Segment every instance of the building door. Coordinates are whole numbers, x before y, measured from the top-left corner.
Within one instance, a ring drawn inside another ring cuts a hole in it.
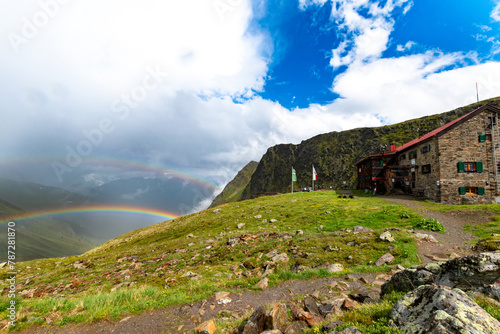
[[[412,172],[411,177],[411,184],[413,189],[415,188],[416,174],[415,172]]]

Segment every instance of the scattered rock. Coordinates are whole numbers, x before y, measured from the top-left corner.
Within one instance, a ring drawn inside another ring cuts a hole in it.
[[[286,325],[288,316],[287,311],[286,304],[278,303],[273,306],[271,310],[266,313],[266,323],[265,328],[269,330],[282,330]]]
[[[353,326],[352,326],[340,331],[335,331],[328,333],[331,334],[363,334],[357,327]]]
[[[238,244],[239,244],[240,240],[239,238],[233,237],[232,238],[228,238],[227,245],[231,246],[232,247]]]
[[[214,212],[212,213],[217,214],[221,212],[221,209],[216,209],[212,211]]]
[[[280,253],[280,251],[278,250],[274,250],[270,252],[265,255],[269,258],[272,258]]]
[[[207,321],[198,326],[195,331],[198,334],[214,334],[216,330],[216,327],[213,321],[214,320],[211,320]]]
[[[230,293],[229,292],[221,291],[222,292],[217,292],[215,295],[215,300],[218,301],[220,300],[228,297]]]
[[[282,254],[275,255],[272,259],[273,262],[288,262],[289,260],[289,258],[287,254],[285,253],[280,253]]]
[[[322,331],[326,333],[329,333],[334,330],[338,327],[346,324],[342,321],[336,321],[327,324],[322,327]]]
[[[266,277],[262,279],[256,284],[256,287],[261,289],[265,290],[268,286],[269,279]]]
[[[254,311],[250,317],[248,321],[244,327],[242,334],[260,334],[264,330],[266,319],[266,313],[265,308],[261,305],[259,305]]]
[[[326,268],[330,273],[335,273],[342,272],[344,269],[343,265],[338,263],[330,265]]]
[[[375,262],[376,267],[377,266],[381,266],[385,264],[389,264],[393,263],[395,259],[393,255],[389,253],[387,253],[383,255]]]
[[[283,333],[286,334],[301,334],[304,329],[308,328],[308,324],[306,322],[302,321],[296,321],[294,322],[293,322],[284,329]]]
[[[427,242],[438,243],[434,236],[428,234],[416,233],[413,235],[418,239]]]
[[[257,215],[253,217],[256,219],[261,219],[262,217],[262,215]]]
[[[270,223],[275,223],[279,221],[276,219],[270,219]]]
[[[392,319],[395,325],[406,333],[413,333],[417,334],[424,333],[446,334],[451,333],[500,333],[500,323],[468,297],[464,292],[458,289],[451,290],[431,285],[423,285],[406,295],[394,305],[392,312]]]
[[[243,229],[241,228],[245,227],[246,224],[244,223],[239,223],[237,226],[238,229]]]
[[[185,237],[188,238],[194,238],[194,235],[193,234],[189,234]]]
[[[321,315],[315,300],[310,296],[306,296],[304,299],[304,309],[308,312],[316,316],[321,316]]]
[[[350,310],[355,308],[360,305],[358,303],[358,302],[349,298],[346,298],[343,303],[342,305],[342,309],[346,310]]]
[[[320,304],[318,307],[320,314],[323,318],[325,318],[329,315],[334,312],[334,305],[330,304]]]
[[[297,306],[294,306],[291,311],[292,317],[296,320],[305,321],[309,326],[313,327],[320,323],[322,319],[321,318],[303,310],[303,309]]]
[[[297,230],[295,234],[298,235],[302,235],[305,233],[301,230]]]
[[[389,231],[382,233],[379,238],[381,239],[380,240],[388,242],[395,242],[395,240],[391,233]]]
[[[353,229],[353,234],[356,234],[364,232],[371,232],[375,231],[373,229],[362,226],[354,226]]]

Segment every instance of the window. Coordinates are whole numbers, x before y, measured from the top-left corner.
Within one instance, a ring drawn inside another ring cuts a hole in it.
[[[429,152],[431,148],[430,143],[429,145],[423,146],[421,149],[421,153],[425,153]]]
[[[485,188],[481,187],[470,187],[466,186],[468,187],[460,187],[459,190],[460,195],[485,195]]]
[[[427,174],[431,173],[431,165],[429,164],[425,165],[423,165],[422,168],[422,174]]]
[[[382,160],[380,160],[380,166],[384,166],[385,164],[386,163]]]
[[[402,161],[400,160],[405,160],[406,158],[406,154],[403,154],[399,156],[399,160]]]
[[[410,161],[411,159],[415,159],[417,156],[417,151],[415,150],[410,152],[409,153],[409,157]]]
[[[473,172],[482,173],[483,171],[483,163],[481,162],[458,162],[458,171],[459,173],[468,172]]]
[[[479,136],[479,142],[491,142],[492,140],[492,135],[490,134],[482,134],[480,135]]]
[[[488,125],[496,124],[496,119],[493,115],[493,117],[488,117]]]
[[[464,168],[465,172],[476,172],[477,164],[474,162],[465,162],[464,164]]]

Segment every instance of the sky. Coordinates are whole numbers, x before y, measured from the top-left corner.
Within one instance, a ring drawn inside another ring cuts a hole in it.
[[[297,143],[321,133],[392,124],[417,117],[444,112],[476,101],[476,82],[481,100],[500,95],[500,0],[494,0],[297,0],[183,0],[100,0],[0,0],[0,176],[70,189],[83,185],[97,185],[121,178],[162,176],[183,178],[188,182],[204,182],[219,191],[250,160],[258,161],[270,146],[282,143]]]

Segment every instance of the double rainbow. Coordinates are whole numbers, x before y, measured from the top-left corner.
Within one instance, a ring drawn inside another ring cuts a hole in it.
[[[104,206],[94,205],[89,206],[83,206],[68,208],[63,208],[24,213],[14,215],[0,219],[0,224],[5,224],[9,222],[19,222],[42,218],[51,218],[68,215],[91,214],[100,214],[104,213],[117,214],[130,214],[154,217],[162,221],[173,219],[179,217],[176,214],[169,212],[151,208],[128,206],[108,205]]]

